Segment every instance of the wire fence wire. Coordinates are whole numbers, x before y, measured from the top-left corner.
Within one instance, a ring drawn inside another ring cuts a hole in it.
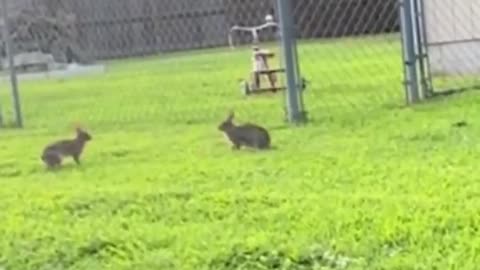
[[[417,3],[422,16],[422,22],[425,28],[426,36],[425,45],[427,49],[430,66],[430,70],[433,81],[433,86],[437,93],[451,90],[466,89],[480,86],[479,74],[480,70],[480,5],[479,1],[452,1],[451,2],[426,0]]]
[[[271,13],[274,8],[273,1],[246,2],[235,0],[213,0],[207,1],[173,0],[168,1],[148,0],[131,1],[127,0],[8,0],[9,33],[14,45],[16,62],[25,61],[16,68],[22,78],[33,77],[32,72],[48,70],[49,78],[59,78],[61,72],[70,74],[86,72],[88,66],[105,63],[109,71],[97,75],[73,80],[51,80],[47,83],[36,84],[23,79],[21,88],[26,111],[25,119],[35,119],[35,124],[42,126],[51,126],[47,119],[62,117],[63,122],[81,121],[106,125],[113,117],[116,125],[160,121],[171,123],[200,123],[219,118],[220,110],[223,116],[232,106],[248,113],[253,112],[241,92],[240,81],[250,78],[252,52],[250,47],[240,47],[232,51],[227,48],[228,32],[233,25],[256,25],[264,22],[266,14]],[[283,108],[281,100],[275,104],[267,101],[259,101],[251,106],[272,106],[271,115],[281,116]],[[251,35],[240,32],[236,38],[236,45],[250,45]],[[262,41],[275,41],[275,33],[261,33]],[[277,54],[276,62],[280,53],[278,43],[265,45]],[[72,104],[69,109],[63,106],[66,102]],[[194,49],[211,49],[194,53]],[[135,59],[130,58],[151,55],[155,56]],[[2,57],[6,57],[2,41]]]
[[[372,0],[357,1],[345,0],[327,0],[321,1],[307,0],[302,1],[294,1],[295,5],[294,11],[299,39],[299,50],[302,73],[313,80],[312,93],[305,101],[317,100],[309,103],[308,108],[313,109],[312,106],[320,106],[319,111],[327,108],[340,110],[351,109],[355,111],[367,111],[374,106],[385,104],[402,104],[404,97],[402,81],[402,59],[399,26],[397,0],[376,1]]]
[[[200,123],[219,116],[219,112],[235,107],[253,116],[255,107],[267,106],[269,116],[276,117],[284,112],[283,98],[276,103],[260,98],[252,102],[246,101],[240,85],[241,80],[249,80],[252,67],[251,33],[237,33],[235,40],[237,49],[229,50],[227,36],[232,25],[251,26],[263,24],[268,13],[278,22],[277,0],[252,1],[236,0],[41,0],[6,0],[8,5],[9,33],[14,45],[16,62],[26,62],[17,68],[19,73],[32,72],[36,69],[63,70],[67,73],[84,72],[78,65],[89,66],[107,61],[108,72],[78,80],[59,80],[45,84],[22,82],[21,87],[26,119],[35,119],[37,125],[50,126],[49,119],[61,116],[67,121],[79,120],[100,123],[114,117],[116,124],[134,123],[160,119],[169,123]],[[398,0],[292,0],[301,74],[309,83],[304,97],[307,109],[316,113],[362,112],[383,106],[403,105],[405,100]],[[413,0],[422,5],[422,21],[425,25],[428,62],[435,88],[440,89],[476,84],[480,60],[477,47],[480,25],[477,21],[480,9],[474,1],[462,1],[448,6],[432,0]],[[279,68],[282,64],[277,32],[271,30],[260,31],[260,46],[277,54],[270,65]],[[5,60],[5,42],[1,42],[2,59]],[[128,58],[161,54],[159,57],[147,57],[133,60]],[[0,93],[2,103],[7,98]],[[211,49],[195,52],[196,49]],[[62,104],[73,104],[67,108]]]

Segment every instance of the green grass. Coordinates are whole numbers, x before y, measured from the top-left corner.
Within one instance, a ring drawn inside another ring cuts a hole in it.
[[[476,237],[480,222],[479,141],[480,97],[473,92],[412,107],[404,107],[399,43],[394,39],[374,38],[370,40],[350,40],[299,44],[303,75],[313,82],[305,94],[305,103],[312,121],[305,127],[287,127],[283,121],[283,94],[245,98],[240,95],[238,79],[247,77],[250,66],[248,50],[218,50],[109,62],[107,74],[64,80],[24,81],[21,86],[26,127],[22,130],[0,129],[0,267],[7,269],[110,269],[114,270],[191,269],[477,269],[480,244]],[[82,166],[78,167],[67,161],[64,169],[55,173],[46,171],[39,159],[42,148],[53,140],[72,136],[71,125],[80,121],[95,137],[87,147]],[[216,126],[234,108],[239,122],[254,121],[270,129],[276,150],[267,152],[233,151]],[[12,113],[3,83],[1,100],[8,117]],[[451,124],[464,119],[470,125],[456,130]]]

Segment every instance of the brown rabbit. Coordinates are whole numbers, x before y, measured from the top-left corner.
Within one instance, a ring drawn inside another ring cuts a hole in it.
[[[71,156],[74,160],[77,165],[80,165],[80,157],[83,151],[85,145],[88,141],[92,140],[92,136],[88,133],[80,128],[76,127],[76,138],[67,140],[61,140],[47,146],[44,150],[41,159],[46,164],[48,168],[53,168],[61,165],[63,157]]]
[[[227,118],[227,119],[218,126],[219,130],[224,132],[233,144],[232,149],[239,149],[243,146],[251,147],[258,149],[268,149],[272,147],[270,145],[271,141],[270,136],[267,130],[264,128],[254,124],[248,123],[242,125],[236,126],[232,121],[234,117],[233,111]]]

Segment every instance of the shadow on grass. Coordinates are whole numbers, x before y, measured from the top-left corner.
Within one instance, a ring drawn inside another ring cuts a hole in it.
[[[289,125],[283,124],[284,125],[278,125],[267,128],[271,131],[276,131],[287,130],[291,128]]]
[[[445,97],[462,94],[468,92],[478,90],[480,90],[480,85],[474,85],[472,86],[464,87],[460,88],[448,89],[435,92],[431,94],[430,98],[432,98],[432,99]]]
[[[80,171],[86,168],[85,165],[78,165],[74,163],[66,163],[59,166],[60,167],[52,168],[48,168],[44,166],[43,168],[42,168],[44,172],[49,173],[60,173],[65,172]]]
[[[19,127],[16,123],[12,122],[8,122],[6,123],[0,122],[0,131],[3,130],[21,130],[22,128],[23,127]]]

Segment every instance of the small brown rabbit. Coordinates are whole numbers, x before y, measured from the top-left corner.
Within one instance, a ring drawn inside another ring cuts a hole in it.
[[[264,128],[254,124],[248,123],[242,125],[236,126],[232,121],[235,113],[231,112],[227,119],[218,126],[218,129],[226,134],[229,139],[233,144],[232,149],[239,149],[243,146],[245,146],[262,150],[271,148],[271,140],[268,131]]]
[[[85,145],[88,141],[92,140],[92,136],[81,128],[77,127],[76,130],[76,138],[67,140],[61,140],[47,146],[44,150],[41,159],[46,164],[48,168],[53,168],[61,165],[63,157],[71,156],[74,160],[77,165],[80,165],[80,157],[83,151]]]

